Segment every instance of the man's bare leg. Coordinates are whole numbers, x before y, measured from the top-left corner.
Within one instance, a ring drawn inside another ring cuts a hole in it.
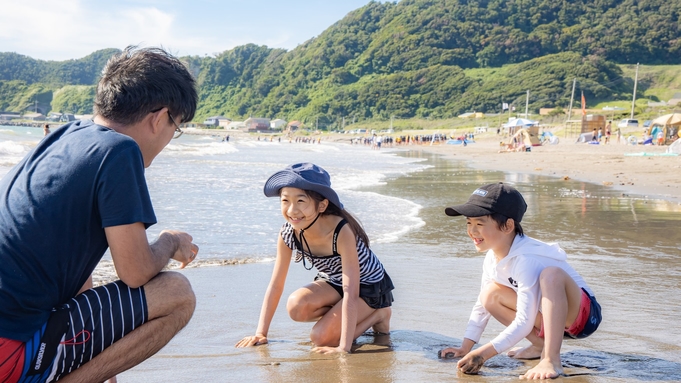
[[[504,326],[509,326],[515,318],[516,312],[517,295],[515,291],[507,287],[495,283],[488,286],[481,297],[483,305],[492,316]],[[508,356],[518,359],[536,359],[540,358],[544,347],[544,340],[536,335],[535,331],[531,331],[526,338],[531,344],[526,347],[512,350],[507,353]],[[540,328],[542,319],[540,314],[536,317],[535,328]]]
[[[563,370],[560,357],[560,352],[565,328],[570,327],[577,317],[580,305],[582,291],[574,281],[566,272],[559,268],[550,267],[545,269],[540,276],[540,286],[542,294],[541,304],[544,322],[545,342],[545,349],[540,362],[520,377],[526,379],[551,379],[556,378],[563,374]]]
[[[61,382],[70,383],[80,382],[85,383],[102,382],[139,364],[153,355],[168,343],[189,321],[193,314],[196,301],[190,283],[183,275],[173,272],[162,272],[144,286],[148,307],[149,321],[134,330],[102,352],[96,357],[76,370],[60,379]]]

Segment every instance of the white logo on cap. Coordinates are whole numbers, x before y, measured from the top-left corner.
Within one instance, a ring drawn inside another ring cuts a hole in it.
[[[485,197],[488,193],[488,191],[480,189],[476,189],[472,194],[477,195],[483,197]]]

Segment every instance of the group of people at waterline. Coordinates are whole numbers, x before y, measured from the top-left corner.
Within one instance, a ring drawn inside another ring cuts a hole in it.
[[[194,80],[182,62],[161,49],[130,47],[108,61],[97,88],[94,120],[73,122],[53,130],[30,153],[1,180],[0,253],[0,382],[88,382],[115,381],[116,375],[144,361],[168,343],[190,320],[197,302],[188,279],[180,273],[161,271],[172,258],[184,267],[195,259],[200,250],[189,233],[164,229],[155,241],[148,243],[145,229],[157,222],[143,172],[170,141],[183,133],[177,124],[193,119],[198,99]],[[480,293],[474,305],[461,346],[441,349],[438,356],[458,359],[457,368],[467,374],[479,373],[485,361],[527,339],[531,345],[507,352],[518,359],[541,359],[521,377],[529,379],[555,378],[563,373],[559,354],[563,337],[583,338],[594,332],[601,321],[600,307],[586,282],[566,261],[566,254],[557,244],[547,244],[526,236],[520,224],[527,207],[522,195],[509,184],[497,183],[478,187],[464,204],[445,208],[446,216],[465,216],[468,234],[478,252],[485,252]],[[317,273],[312,282],[292,292],[285,305],[292,320],[313,322],[310,338],[317,353],[349,353],[355,339],[371,328],[375,334],[389,334],[394,284],[371,247],[368,235],[332,189],[330,174],[318,165],[301,161],[271,175],[264,185],[264,196],[279,198],[284,223],[277,236],[277,256],[263,302],[255,334],[237,342],[236,347],[266,346],[272,319],[279,303],[292,259]],[[93,288],[91,273],[108,248],[120,280]],[[474,349],[492,316],[507,327],[490,342]]]

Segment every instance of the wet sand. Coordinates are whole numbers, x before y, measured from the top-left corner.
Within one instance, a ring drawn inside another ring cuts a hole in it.
[[[568,377],[556,381],[594,382],[680,381],[681,377],[681,341],[677,321],[681,314],[681,288],[678,284],[681,248],[681,207],[670,193],[668,201],[633,196],[634,189],[617,190],[610,186],[580,182],[576,176],[567,180],[528,173],[470,169],[469,160],[493,168],[497,166],[475,158],[493,156],[506,166],[520,167],[502,159],[542,153],[484,153],[484,146],[428,147],[428,151],[452,151],[447,155],[467,161],[453,161],[418,150],[399,154],[423,158],[432,168],[390,180],[386,184],[364,189],[387,195],[397,195],[420,204],[424,226],[395,242],[372,245],[396,284],[391,335],[379,337],[361,336],[353,353],[344,357],[312,354],[308,334],[312,324],[292,322],[285,313],[285,296],[315,276],[296,264],[291,266],[283,299],[271,326],[270,345],[244,349],[232,347],[239,339],[254,332],[262,299],[273,263],[255,263],[181,270],[191,280],[198,298],[196,313],[187,328],[153,358],[121,375],[118,382],[206,381],[213,382],[443,382],[458,379],[474,382],[513,381],[537,361],[517,361],[502,355],[489,360],[479,376],[466,376],[456,371],[455,361],[437,360],[437,350],[449,345],[459,345],[478,290],[483,255],[476,253],[465,234],[465,222],[444,217],[443,206],[464,201],[477,185],[501,180],[514,183],[527,198],[529,207],[523,225],[527,234],[545,241],[558,241],[568,253],[570,263],[586,278],[603,307],[604,322],[596,333],[585,340],[565,340],[561,354]],[[480,342],[488,342],[503,328],[492,319]],[[551,171],[568,171],[577,158],[559,161]]]
[[[469,166],[479,169],[513,172],[573,179],[606,186],[627,194],[635,194],[681,202],[681,156],[659,156],[667,150],[668,146],[650,146],[617,144],[597,145],[574,143],[574,139],[566,138],[556,145],[548,145],[532,147],[530,152],[501,152],[500,141],[507,141],[501,137],[487,135],[466,146],[441,144],[435,145],[417,145],[415,150],[422,150],[443,155],[447,158],[466,161]],[[635,155],[641,153],[650,154],[645,156]]]

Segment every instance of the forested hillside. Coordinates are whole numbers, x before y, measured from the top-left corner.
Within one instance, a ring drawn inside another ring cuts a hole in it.
[[[238,120],[250,116],[321,121],[325,126],[337,126],[341,118],[448,117],[472,110],[487,112],[498,111],[502,102],[523,102],[527,89],[531,91],[530,108],[568,106],[573,77],[578,79],[578,88],[591,100],[626,99],[632,96],[633,84],[616,64],[681,64],[681,2],[657,0],[598,0],[594,1],[504,0],[479,1],[425,0],[403,0],[396,3],[372,2],[350,13],[321,34],[290,51],[251,44],[237,47],[213,57],[184,57],[199,80],[201,99],[196,119],[219,114]],[[80,87],[54,93],[65,85],[93,85],[105,59],[114,51],[102,50],[82,59],[65,62],[43,62],[14,54],[0,54],[0,110],[27,106],[19,102],[31,97],[18,98],[7,91],[32,92],[34,98],[53,94],[59,108],[83,108],[93,88]]]

